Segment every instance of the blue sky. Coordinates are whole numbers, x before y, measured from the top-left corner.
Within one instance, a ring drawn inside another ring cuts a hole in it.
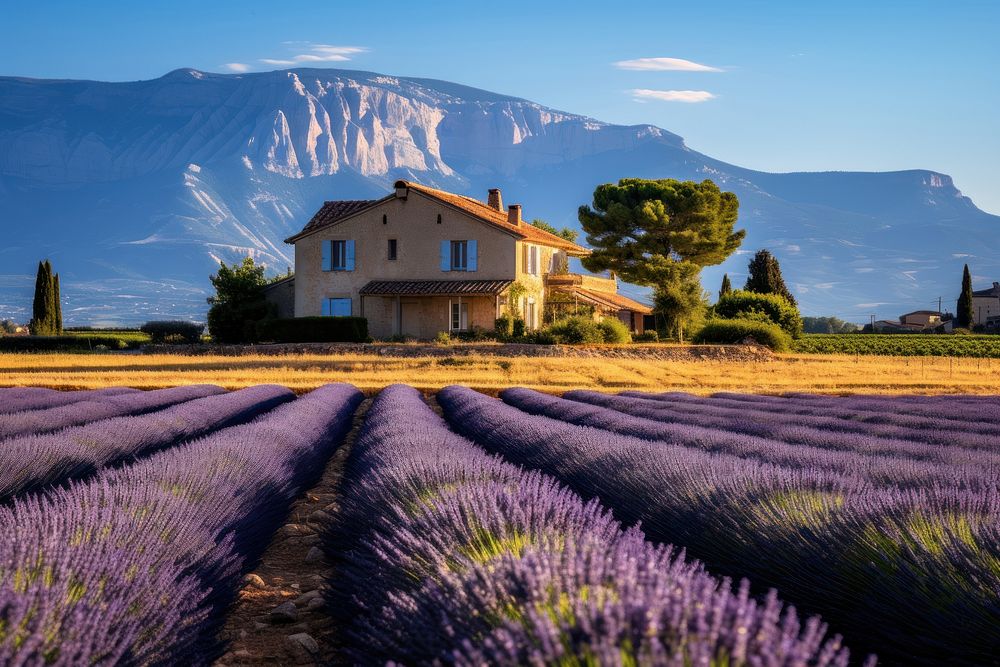
[[[0,29],[0,75],[127,80],[154,78],[181,66],[213,71],[281,69],[265,59],[442,79],[524,97],[547,105],[617,123],[652,123],[682,135],[694,149],[739,165],[771,171],[932,169],[953,175],[957,185],[984,210],[1000,213],[1000,3],[992,0],[825,2],[790,1],[644,2],[506,3],[312,2],[28,2],[6,2]],[[704,66],[658,61],[618,65],[624,60],[675,58]]]

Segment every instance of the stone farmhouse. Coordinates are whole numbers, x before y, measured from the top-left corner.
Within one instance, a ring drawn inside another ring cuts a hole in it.
[[[268,295],[287,316],[359,316],[367,318],[370,334],[377,339],[400,335],[428,340],[443,331],[493,330],[496,318],[515,305],[529,330],[542,327],[547,305],[549,314],[575,306],[590,306],[596,317],[616,317],[638,334],[651,308],[618,293],[616,279],[568,273],[569,257],[584,257],[589,250],[524,222],[520,204],[503,208],[500,190],[489,190],[487,202],[400,180],[388,196],[375,200],[327,201],[300,232],[285,241],[294,244],[296,275],[271,287]]]

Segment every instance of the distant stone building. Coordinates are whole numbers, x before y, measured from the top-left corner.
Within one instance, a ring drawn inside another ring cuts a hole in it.
[[[973,325],[980,326],[997,328],[997,324],[1000,319],[1000,282],[993,282],[992,287],[987,289],[974,291],[972,300],[973,312]]]

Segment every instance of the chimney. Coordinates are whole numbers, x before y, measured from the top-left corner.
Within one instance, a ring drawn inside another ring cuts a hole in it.
[[[408,194],[408,183],[404,180],[397,180],[394,185],[395,191],[395,195],[397,198],[406,199]]]
[[[519,227],[522,223],[521,212],[521,204],[513,204],[508,207],[508,223]]]
[[[499,211],[503,210],[502,198],[500,189],[496,188],[493,188],[488,190],[488,206],[493,209]]]

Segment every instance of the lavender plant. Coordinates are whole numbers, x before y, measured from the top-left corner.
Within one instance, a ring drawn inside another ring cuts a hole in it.
[[[1000,436],[1000,423],[960,421],[894,413],[890,411],[878,413],[859,413],[850,408],[838,410],[833,407],[827,407],[814,414],[796,413],[795,422],[802,426],[838,431],[854,431],[884,437],[897,438],[948,446],[983,447],[984,443]],[[713,404],[697,397],[686,395],[636,395],[631,392],[623,392],[622,396],[638,400],[648,400],[672,411],[690,416],[706,414],[716,417],[729,416],[740,419],[766,419],[775,412],[758,404],[731,407]]]
[[[792,443],[720,428],[710,428],[715,422],[709,419],[704,426],[664,422],[600,406],[606,396],[602,394],[592,398],[595,404],[568,400],[522,388],[511,388],[500,393],[506,403],[526,412],[547,416],[574,424],[599,428],[630,436],[764,461],[791,468],[818,468],[845,474],[878,485],[917,489],[935,484],[970,490],[997,490],[1000,486],[1000,453],[954,449],[942,452],[940,447],[928,445],[916,448],[904,443],[867,438],[854,433],[822,433],[820,438],[797,437],[798,442]],[[939,460],[931,461],[913,457],[914,453],[937,454]],[[636,401],[623,397],[608,397],[613,405]],[[811,440],[820,440],[819,446],[802,444]],[[797,430],[782,431],[787,438]]]
[[[587,503],[548,477],[504,463],[448,429],[411,387],[395,386],[384,390],[371,406],[347,464],[341,511],[326,540],[327,552],[336,565],[331,585],[331,607],[345,624],[349,660],[361,664],[484,664],[845,665],[849,656],[836,637],[825,641],[825,627],[816,617],[803,623],[771,593],[758,603],[745,582],[734,590],[728,581],[715,579],[672,547],[646,543],[638,529],[623,530],[597,502]]]
[[[659,400],[621,395],[617,396],[592,391],[574,390],[563,394],[563,398],[610,408],[632,415],[665,422],[699,426],[709,424],[715,428],[798,444],[854,450],[859,448],[871,453],[878,453],[945,462],[978,460],[972,450],[995,451],[992,438],[976,434],[948,431],[944,425],[934,432],[882,425],[868,425],[837,418],[801,416],[784,416],[770,412],[699,406],[692,408]]]
[[[347,431],[362,395],[350,385],[329,385],[271,411],[245,425],[231,427],[185,445],[162,451],[133,465],[103,473],[94,480],[44,495],[29,495],[0,510],[0,534],[18,536],[18,540],[0,540],[0,665],[140,664],[145,665],[208,665],[219,654],[215,639],[219,615],[232,598],[242,570],[256,558],[287,511],[292,499],[319,475],[327,459]]]
[[[49,432],[94,421],[120,416],[142,414],[197,398],[224,393],[224,389],[214,385],[187,385],[168,389],[97,396],[89,399],[46,409],[25,411],[11,414],[0,414],[0,438],[8,438],[16,436]]]
[[[259,385],[238,391],[187,401],[160,411],[138,416],[105,419],[51,433],[13,438],[0,444],[0,502],[6,502],[16,495],[37,491],[51,485],[74,479],[79,480],[95,473],[100,468],[121,463],[149,453],[249,419],[282,403],[294,399],[294,394],[286,388],[275,385]]]
[[[91,390],[69,391],[58,391],[50,389],[29,387],[0,389],[0,414],[7,414],[30,410],[38,410],[56,407],[84,400],[99,399],[104,396],[112,396],[138,392],[139,390],[126,387],[113,387]]]
[[[936,485],[918,489],[879,487],[857,477],[813,467],[797,468],[626,436],[526,413],[465,388],[447,387],[437,397],[452,427],[509,460],[552,474],[586,498],[600,498],[623,522],[641,522],[647,535],[654,540],[681,545],[716,573],[748,577],[755,585],[774,587],[801,611],[821,614],[857,650],[875,652],[892,664],[985,664],[1000,653],[1000,503],[995,491],[958,490]]]

